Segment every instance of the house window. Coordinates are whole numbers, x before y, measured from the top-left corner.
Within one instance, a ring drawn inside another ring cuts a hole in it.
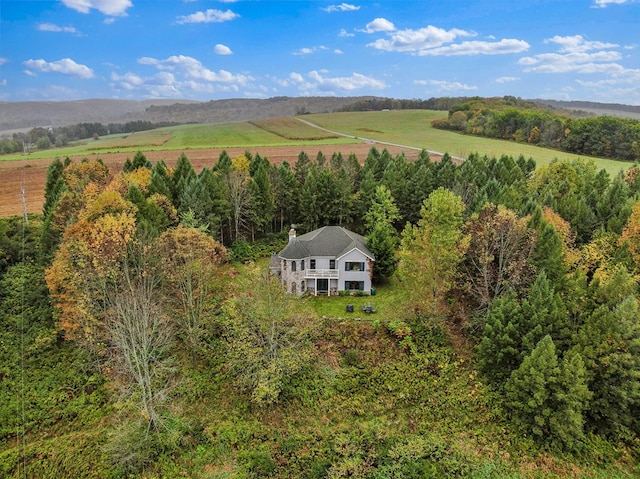
[[[316,260],[314,259],[310,259],[310,269],[316,269]]]
[[[363,292],[364,288],[364,281],[345,281],[345,290],[350,291],[358,290]]]
[[[283,262],[283,270],[286,271],[287,269],[287,262],[285,259]]]
[[[305,269],[305,260],[303,260],[305,259],[301,260],[301,271],[304,271]]]
[[[296,271],[296,261],[292,261],[291,267],[291,271],[294,272]]]
[[[336,269],[336,261],[332,259],[331,261],[330,259],[330,264],[329,268],[332,269]]]
[[[346,262],[345,265],[345,271],[364,271],[364,263],[362,262]]]

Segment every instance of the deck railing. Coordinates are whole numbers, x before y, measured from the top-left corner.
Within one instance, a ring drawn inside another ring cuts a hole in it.
[[[305,278],[311,279],[316,278],[327,278],[334,279],[339,277],[339,269],[306,269],[304,273]]]

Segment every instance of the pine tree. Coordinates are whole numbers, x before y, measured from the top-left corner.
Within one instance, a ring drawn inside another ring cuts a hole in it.
[[[553,437],[557,439],[567,447],[571,448],[584,437],[584,411],[588,406],[592,395],[587,386],[585,366],[581,356],[576,353],[569,352],[565,355],[560,363],[560,368],[557,383],[553,391],[555,404],[553,413],[549,420],[550,430]]]
[[[637,424],[636,413],[640,404],[640,330],[638,304],[635,296],[629,296],[613,310],[603,305],[587,317],[576,336],[575,351],[581,354],[586,366],[588,385],[593,394],[587,413],[589,426],[599,432],[615,437],[625,437]]]
[[[551,336],[547,335],[539,342],[529,356],[525,357],[519,368],[512,373],[505,386],[505,403],[512,412],[516,423],[529,430],[536,436],[543,438],[551,433],[550,421],[554,413],[554,403],[553,390],[560,374],[555,347]]]
[[[377,187],[374,199],[371,208],[365,216],[365,220],[368,233],[366,237],[367,245],[375,257],[374,276],[374,281],[379,281],[392,276],[396,269],[398,262],[396,255],[396,250],[398,246],[398,236],[396,231],[393,226],[394,220],[399,216],[398,209],[395,204],[394,199],[386,186],[382,185]]]
[[[486,316],[483,336],[477,348],[478,352],[480,368],[491,381],[501,386],[514,370],[518,368],[522,360],[521,338],[522,334],[522,326],[525,322],[522,317],[522,311],[512,291],[503,297],[493,301]]]

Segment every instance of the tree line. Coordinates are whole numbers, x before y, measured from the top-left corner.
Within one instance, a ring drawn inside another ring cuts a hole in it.
[[[124,123],[114,123],[104,124],[99,122],[89,123],[80,123],[66,126],[49,128],[41,127],[36,127],[25,133],[14,133],[11,138],[0,139],[0,154],[17,153],[34,149],[42,150],[54,147],[65,147],[69,142],[105,136],[109,134],[128,133],[150,130],[163,127],[177,125],[172,122],[154,122],[142,120],[137,120]]]
[[[558,149],[576,154],[612,158],[629,161],[634,161],[640,159],[640,121],[606,116],[573,119],[570,115],[560,113],[536,103],[519,101],[506,96],[503,100],[475,99],[455,105],[451,108],[447,119],[432,121],[432,125],[437,128],[448,129],[469,134],[509,140]]]

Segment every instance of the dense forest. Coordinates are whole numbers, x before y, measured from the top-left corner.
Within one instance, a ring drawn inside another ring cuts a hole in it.
[[[553,148],[577,154],[611,158],[629,161],[637,161],[640,157],[640,120],[603,116],[574,119],[571,115],[557,113],[550,108],[531,101],[525,101],[511,97],[505,97],[501,99],[491,99],[475,98],[451,107],[447,120],[433,120],[432,125],[438,128],[449,129],[469,134],[510,140]]]
[[[415,162],[372,148],[363,163],[353,156],[300,153],[294,165],[247,153],[233,158],[225,153],[197,173],[184,153],[172,169],[163,162],[151,164],[140,151],[118,171],[111,171],[99,160],[55,160],[49,167],[42,215],[0,221],[0,355],[0,475],[8,477],[356,477],[633,477],[638,471],[640,420],[640,329],[638,305],[640,262],[640,168],[636,165],[613,177],[587,160],[554,163],[537,169],[533,159],[471,155],[458,165],[447,155],[435,163],[424,150]],[[407,298],[394,320],[383,324],[315,317],[307,299],[285,294],[263,259],[279,249],[292,222],[302,232],[333,223],[364,234],[376,260],[376,284],[397,287]]]

